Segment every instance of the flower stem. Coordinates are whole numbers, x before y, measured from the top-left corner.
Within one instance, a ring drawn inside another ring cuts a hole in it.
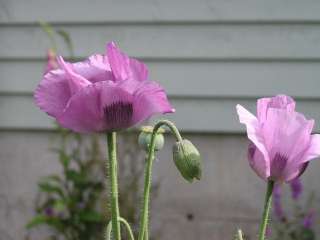
[[[238,229],[237,234],[237,240],[245,240],[243,238],[243,234],[241,229]]]
[[[182,141],[182,138],[178,130],[173,123],[167,120],[160,120],[154,127],[151,138],[151,142],[149,148],[147,160],[145,168],[144,188],[143,199],[143,205],[141,218],[140,222],[140,226],[138,240],[148,240],[148,227],[149,219],[148,221],[149,211],[149,205],[151,185],[152,175],[152,171],[153,161],[155,157],[155,138],[157,134],[157,132],[162,125],[166,125],[171,131],[174,135],[178,141]]]
[[[125,219],[120,217],[119,220],[120,222],[124,224],[128,232],[130,239],[130,240],[134,240],[134,237],[133,232],[130,226],[130,225]],[[112,226],[112,222],[109,222],[108,227],[107,225],[106,236],[106,240],[111,240]]]
[[[267,184],[267,188],[265,198],[264,209],[262,218],[260,226],[259,235],[259,240],[264,240],[265,238],[267,226],[269,218],[269,214],[271,206],[272,198],[272,194],[274,185],[274,181],[270,180],[269,180]]]
[[[121,240],[120,226],[119,219],[119,214],[118,193],[117,172],[117,159],[116,140],[116,132],[110,132],[112,133],[107,133],[108,151],[109,167],[109,173],[111,185],[111,215],[112,227],[113,231],[112,232],[115,240]]]

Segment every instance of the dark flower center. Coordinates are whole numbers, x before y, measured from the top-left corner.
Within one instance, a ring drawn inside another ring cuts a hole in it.
[[[128,102],[127,102],[118,101],[106,106],[104,109],[105,118],[109,129],[112,130],[117,130],[129,127],[132,119],[133,113],[133,107],[132,103]]]
[[[283,174],[283,170],[285,169],[288,159],[289,158],[285,155],[280,153],[276,153],[271,163],[271,178],[275,178],[276,179],[281,178],[282,174]]]

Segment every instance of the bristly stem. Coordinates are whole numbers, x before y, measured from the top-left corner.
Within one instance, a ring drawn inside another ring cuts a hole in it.
[[[151,138],[151,142],[149,148],[147,160],[145,168],[144,190],[143,197],[143,203],[141,217],[140,222],[140,226],[138,240],[148,240],[148,227],[149,219],[148,221],[149,213],[149,205],[151,185],[152,175],[152,171],[153,161],[155,157],[155,138],[160,127],[164,125],[166,125],[170,130],[176,138],[178,141],[182,141],[182,138],[178,130],[173,123],[167,120],[160,120],[154,127]]]
[[[112,232],[115,240],[121,240],[121,236],[119,219],[120,219],[118,199],[118,185],[117,180],[118,182],[117,175],[117,161],[116,136],[116,132],[109,132],[111,133],[107,133],[108,150],[109,168],[109,174],[111,185],[111,210]]]
[[[238,229],[237,234],[237,240],[245,240],[243,238],[243,234],[241,229]]]
[[[128,232],[130,239],[130,240],[134,240],[134,237],[133,232],[130,226],[130,225],[124,218],[120,217],[119,220],[120,222],[124,224]],[[111,240],[112,226],[112,222],[109,222],[109,223],[106,230],[106,240]]]
[[[270,180],[269,180],[267,184],[267,188],[265,198],[264,209],[262,218],[260,226],[259,235],[259,240],[264,240],[265,238],[267,226],[269,218],[269,214],[271,206],[272,198],[272,194],[274,186],[274,181]]]

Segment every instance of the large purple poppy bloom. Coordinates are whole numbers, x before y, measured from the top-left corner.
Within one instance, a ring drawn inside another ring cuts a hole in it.
[[[89,133],[90,132],[114,131],[131,127],[138,123],[143,121],[155,114],[160,113],[170,113],[174,111],[168,100],[165,92],[163,88],[155,82],[149,81],[147,67],[136,59],[130,58],[119,50],[115,44],[112,42],[107,45],[107,51],[106,55],[95,55],[91,56],[85,61],[71,64],[64,61],[63,57],[58,57],[59,68],[51,71],[44,75],[43,79],[37,88],[34,95],[36,103],[40,108],[51,116],[55,117],[59,124],[63,127],[71,129],[77,132]]]
[[[277,182],[289,181],[297,177],[303,173],[307,165],[310,160],[320,156],[320,134],[311,135],[314,124],[314,120],[307,120],[304,115],[295,111],[295,103],[292,98],[284,95],[279,95],[275,97],[259,99],[257,105],[257,118],[241,106],[237,104],[237,111],[239,116],[240,122],[246,125],[248,138],[251,142],[249,146],[248,157],[250,165],[257,174],[259,176],[265,180],[273,180]]]

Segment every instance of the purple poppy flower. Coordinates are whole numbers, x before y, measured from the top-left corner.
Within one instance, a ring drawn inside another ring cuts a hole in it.
[[[59,124],[63,127],[71,129],[77,132],[87,133],[91,132],[112,131],[129,128],[145,120],[155,114],[159,114],[175,112],[168,100],[164,89],[156,83],[148,80],[148,72],[147,67],[136,59],[130,58],[119,50],[114,43],[110,42],[107,46],[107,55],[94,55],[90,57],[85,61],[71,64],[64,61],[62,57],[58,58],[59,69],[53,70],[47,73],[37,88],[34,95],[36,103],[40,108],[51,116],[55,117]]]
[[[295,111],[295,103],[292,98],[284,95],[279,95],[275,97],[259,99],[257,103],[257,117],[256,117],[240,105],[237,105],[237,111],[239,116],[240,122],[246,125],[248,138],[251,142],[249,146],[248,157],[250,165],[257,174],[259,176],[265,180],[273,180],[277,182],[289,181],[297,177],[303,173],[307,165],[310,160],[320,156],[320,134],[310,135],[314,124],[314,120],[307,120],[304,115]]]

